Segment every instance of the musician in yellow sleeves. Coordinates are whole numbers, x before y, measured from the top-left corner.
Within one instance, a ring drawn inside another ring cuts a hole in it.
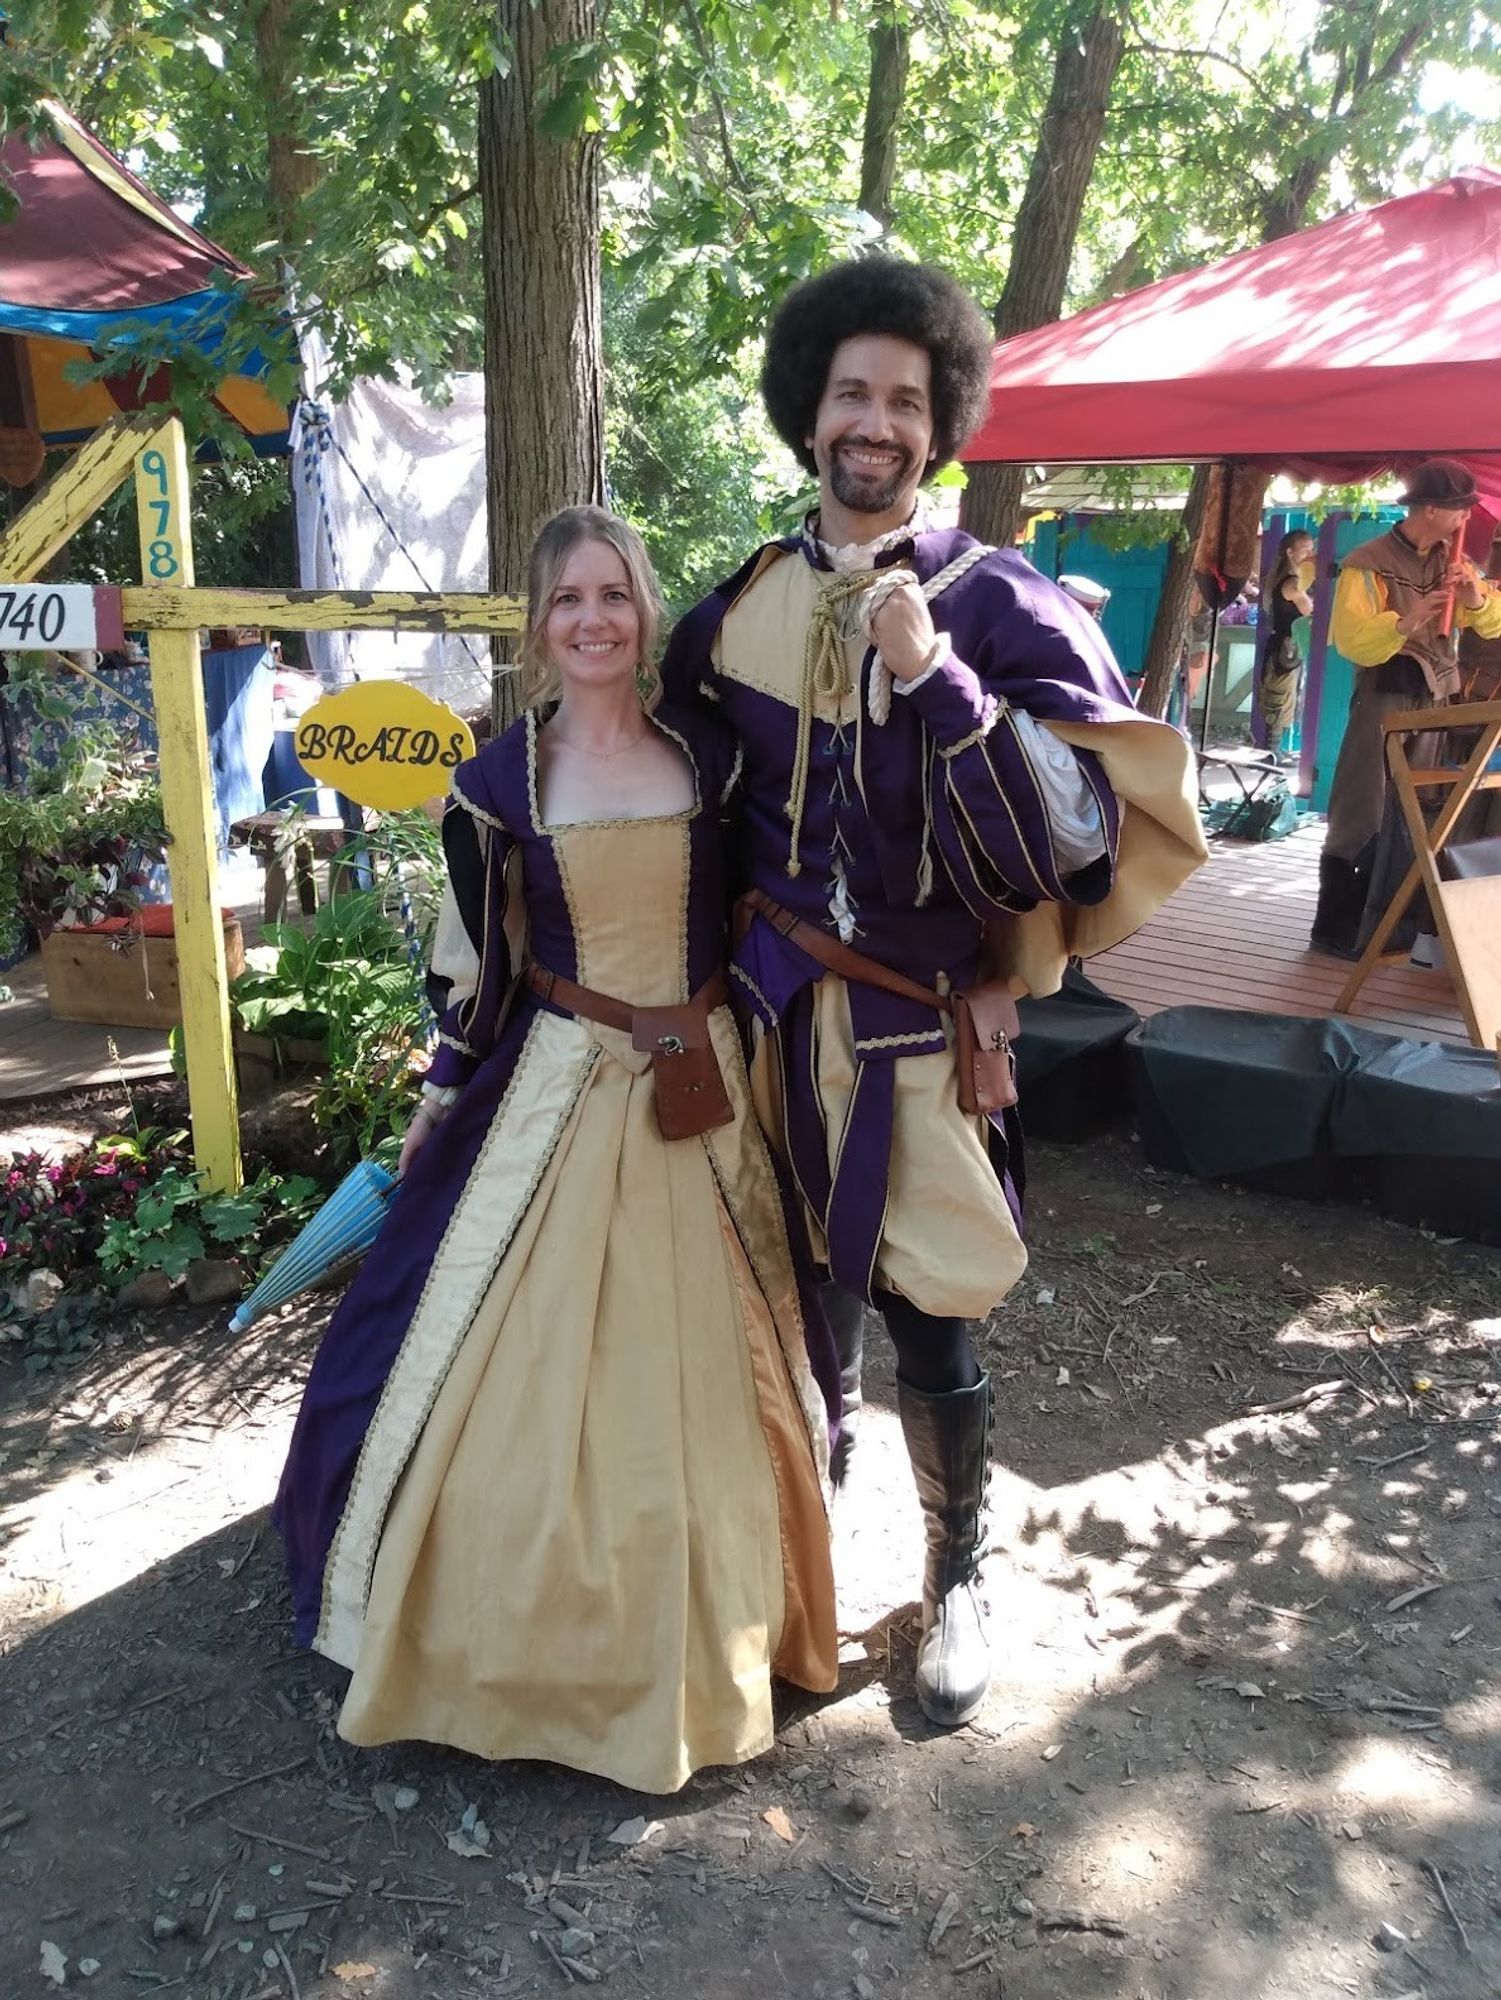
[[[1396,711],[1442,706],[1461,690],[1456,648],[1460,630],[1473,630],[1482,637],[1501,636],[1501,592],[1461,553],[1465,526],[1479,495],[1469,468],[1454,459],[1436,458],[1417,466],[1402,497],[1407,517],[1386,533],[1352,549],[1341,561],[1331,621],[1332,643],[1358,668],[1349,716],[1328,802],[1328,831],[1320,862],[1319,898],[1311,938],[1314,947],[1342,957],[1354,957],[1388,783],[1382,719]],[[1432,764],[1439,752],[1438,730],[1432,736],[1413,738],[1408,749],[1415,764]]]

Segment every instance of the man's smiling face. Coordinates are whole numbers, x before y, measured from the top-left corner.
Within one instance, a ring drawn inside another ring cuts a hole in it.
[[[876,517],[909,515],[918,485],[928,470],[932,451],[931,360],[924,348],[891,335],[852,336],[836,349],[808,443],[814,454],[825,512],[831,499],[851,514]]]

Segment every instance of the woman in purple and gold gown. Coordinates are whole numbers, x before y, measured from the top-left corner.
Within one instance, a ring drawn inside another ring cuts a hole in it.
[[[546,1758],[647,1791],[675,1791],[700,1765],[742,1762],[772,1743],[772,1674],[818,1692],[834,1687],[837,1649],[827,1522],[828,1404],[838,1366],[804,1316],[777,1181],[749,1103],[740,1045],[724,996],[721,822],[734,797],[734,750],[709,718],[678,718],[640,698],[658,620],[654,579],[635,533],[600,509],[570,509],[546,525],[533,552],[526,653],[542,702],[456,772],[444,831],[452,884],[433,969],[452,980],[440,1039],[386,1226],[328,1328],[305,1395],[275,1511],[289,1554],[298,1637],[353,1671],[338,1727],[354,1743],[430,1739],[492,1758]],[[652,1063],[628,1030],[635,1009],[676,1009],[706,1029],[729,1102],[713,1129],[670,1141],[660,1133]]]

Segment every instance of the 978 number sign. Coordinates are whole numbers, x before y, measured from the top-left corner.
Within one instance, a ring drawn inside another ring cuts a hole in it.
[[[108,650],[123,643],[119,589],[79,585],[0,585],[0,650],[18,650],[48,647],[65,650],[88,649]]]

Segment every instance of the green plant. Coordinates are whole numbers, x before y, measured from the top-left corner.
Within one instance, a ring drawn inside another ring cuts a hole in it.
[[[45,935],[62,922],[92,922],[108,916],[129,916],[137,907],[147,865],[165,858],[167,835],[160,786],[136,749],[132,731],[90,715],[86,682],[63,675],[41,655],[13,655],[9,685],[37,716],[29,790],[0,794],[0,943],[11,939],[26,925]]]
[[[388,1151],[404,1130],[414,1106],[431,1027],[422,976],[444,876],[439,831],[422,812],[383,815],[364,843],[372,887],[333,896],[307,922],[270,925],[267,945],[251,953],[251,965],[230,988],[236,1021],[244,1030],[282,1042],[298,1040],[322,1043],[326,1063],[315,1084],[310,1116],[338,1162]]]
[[[46,1313],[23,1313],[6,1297],[0,1294],[0,1347],[19,1346],[22,1366],[31,1375],[66,1366],[87,1354],[105,1333],[119,1334],[121,1327],[118,1310],[95,1293],[63,1297]]]
[[[9,1275],[48,1268],[66,1283],[90,1271],[110,1221],[130,1216],[152,1172],[164,1162],[186,1161],[185,1133],[148,1129],[133,1136],[113,1135],[59,1159],[35,1150],[14,1156],[0,1176],[0,1270]]]
[[[232,1257],[252,1270],[262,1262],[269,1238],[276,1239],[305,1218],[321,1189],[309,1176],[284,1179],[267,1168],[235,1195],[206,1193],[196,1173],[172,1163],[152,1178],[129,1214],[112,1217],[105,1226],[98,1252],[99,1267],[118,1285],[147,1271],[161,1271],[171,1278],[181,1277],[192,1263],[211,1253]]]

